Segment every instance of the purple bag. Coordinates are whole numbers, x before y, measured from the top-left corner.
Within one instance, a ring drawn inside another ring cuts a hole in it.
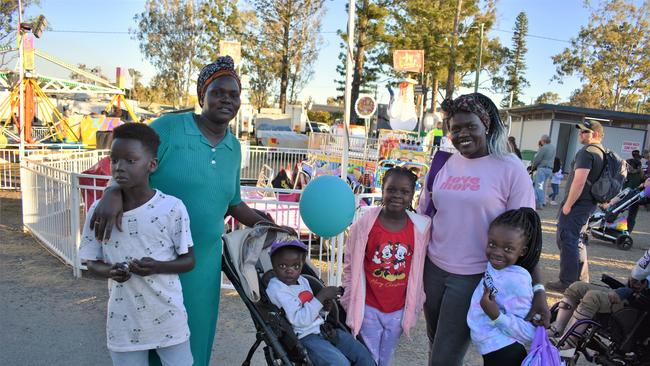
[[[560,357],[559,352],[555,346],[549,341],[547,333],[544,327],[538,326],[529,352],[527,356],[523,361],[521,365],[524,366],[560,366],[563,364]]]

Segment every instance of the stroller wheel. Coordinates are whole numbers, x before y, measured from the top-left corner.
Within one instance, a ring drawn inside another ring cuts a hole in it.
[[[624,250],[629,250],[633,245],[633,239],[628,235],[620,235],[616,240],[616,244],[619,249]]]

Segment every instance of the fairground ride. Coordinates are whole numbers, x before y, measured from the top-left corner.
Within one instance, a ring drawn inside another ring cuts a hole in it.
[[[18,42],[22,49],[14,49],[8,48],[0,49],[0,53],[22,51],[22,62],[17,66],[22,69],[17,80],[12,82],[13,73],[0,71],[0,88],[9,90],[7,97],[0,101],[0,141],[6,143],[7,139],[21,141],[22,134],[24,143],[31,144],[36,144],[44,142],[83,142],[80,130],[77,126],[71,126],[69,119],[60,112],[48,95],[103,94],[114,95],[105,109],[107,114],[111,113],[114,106],[119,110],[124,107],[133,121],[140,121],[124,96],[124,90],[120,88],[124,81],[118,68],[117,87],[105,79],[67,63],[42,51],[35,49],[33,36],[22,32],[18,32]],[[53,63],[96,83],[92,84],[40,75],[35,74],[35,56]],[[39,119],[44,128],[39,128],[39,133],[34,133],[34,125],[35,118]],[[24,94],[24,104],[21,115],[20,99],[21,89]],[[15,131],[11,129],[12,125],[16,127]]]

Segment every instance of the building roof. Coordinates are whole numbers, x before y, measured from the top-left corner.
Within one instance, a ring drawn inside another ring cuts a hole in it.
[[[521,113],[540,111],[557,112],[569,114],[574,114],[583,116],[613,120],[628,120],[640,122],[650,123],[650,115],[636,113],[615,111],[600,109],[562,105],[548,104],[536,104],[526,106],[509,108],[511,109],[503,109],[514,114],[523,114]]]

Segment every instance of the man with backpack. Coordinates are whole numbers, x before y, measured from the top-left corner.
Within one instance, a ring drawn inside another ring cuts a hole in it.
[[[562,292],[577,280],[589,282],[587,255],[586,247],[580,239],[583,229],[587,223],[589,218],[596,208],[598,200],[592,195],[592,190],[605,170],[606,149],[600,144],[605,134],[602,125],[595,121],[586,120],[574,126],[579,129],[579,142],[584,146],[576,154],[567,184],[565,197],[560,209],[557,228],[557,244],[560,250],[560,268],[559,281],[547,282],[546,289]]]

